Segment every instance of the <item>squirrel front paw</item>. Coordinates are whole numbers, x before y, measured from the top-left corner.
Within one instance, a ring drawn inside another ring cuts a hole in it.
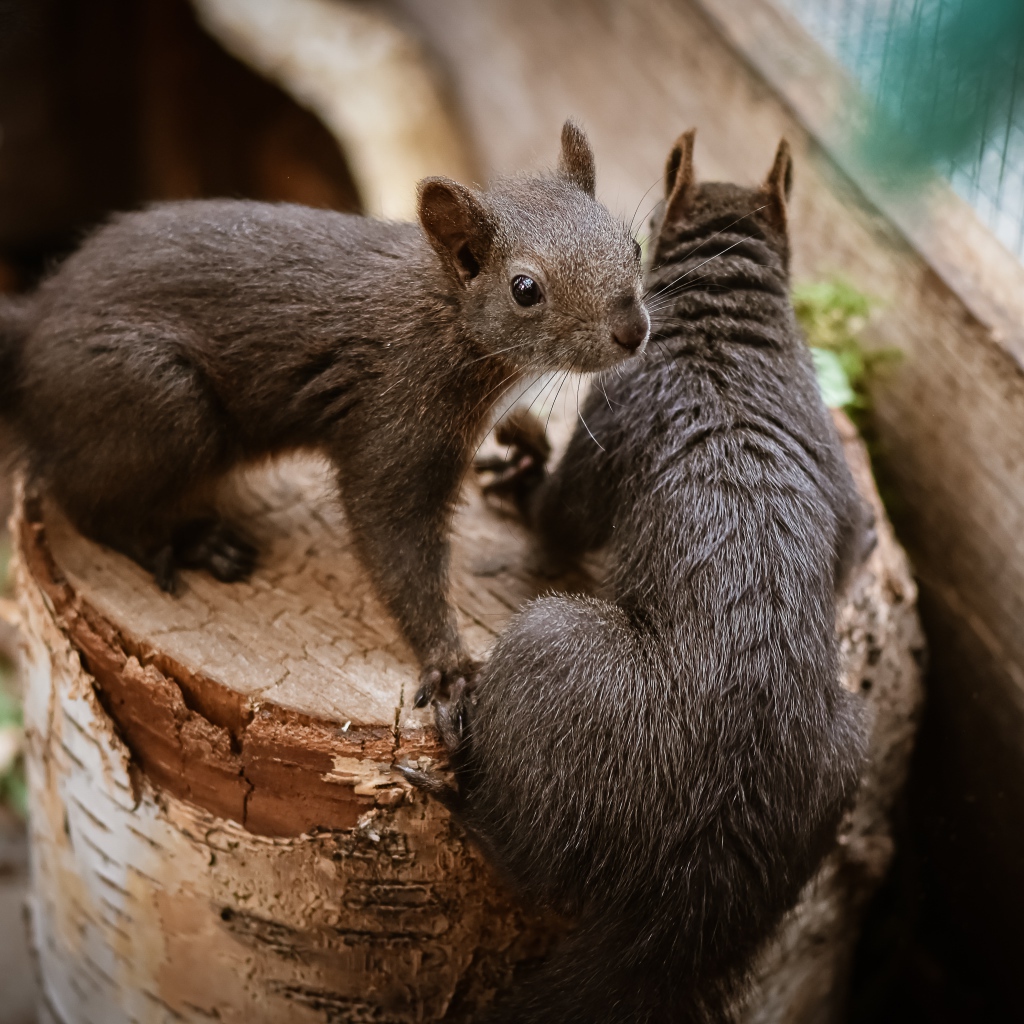
[[[513,500],[521,514],[525,514],[530,497],[545,479],[547,462],[552,452],[543,424],[524,408],[512,411],[497,427],[495,436],[498,443],[510,447],[506,458],[494,456],[477,460],[474,465],[477,472],[494,474],[492,479],[482,486],[483,493]]]
[[[414,699],[414,707],[423,708],[432,701],[439,699],[448,699],[456,687],[461,687],[460,692],[464,690],[472,690],[475,685],[479,674],[480,664],[470,659],[462,658],[452,666],[429,665],[422,670],[420,684]]]
[[[468,726],[468,696],[478,681],[480,667],[478,663],[466,660],[459,667],[446,673],[435,667],[425,669],[414,702],[414,707],[421,708],[433,702],[436,724],[441,740],[450,754],[459,748]]]
[[[460,748],[468,730],[469,718],[469,685],[460,679],[452,685],[447,696],[434,699],[435,725],[442,741],[449,754],[453,754]]]

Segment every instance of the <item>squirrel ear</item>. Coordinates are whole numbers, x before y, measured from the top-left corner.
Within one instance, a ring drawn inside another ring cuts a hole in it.
[[[560,173],[593,198],[595,196],[596,178],[595,159],[592,149],[584,132],[571,118],[564,123],[561,135],[561,151],[558,168]]]
[[[690,129],[678,138],[668,158],[666,165],[666,202],[664,223],[669,224],[676,223],[686,215],[688,207],[694,196],[696,183],[693,165],[693,154],[696,129]]]
[[[420,223],[430,243],[440,257],[447,270],[464,285],[476,277],[489,254],[493,238],[493,226],[482,205],[471,190],[450,179],[442,177],[429,177],[420,182],[418,188],[418,214]]]
[[[765,213],[771,223],[779,230],[785,232],[787,227],[787,206],[792,187],[793,172],[791,151],[788,142],[783,137],[778,146],[773,165],[761,190],[767,200]]]

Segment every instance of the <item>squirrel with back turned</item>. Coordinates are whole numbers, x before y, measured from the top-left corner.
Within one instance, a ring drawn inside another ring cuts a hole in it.
[[[545,965],[480,1017],[489,1024],[683,1024],[727,1021],[753,957],[819,865],[856,790],[865,750],[864,708],[840,683],[835,618],[837,592],[874,542],[870,513],[858,495],[790,307],[787,214],[792,162],[784,141],[766,182],[759,189],[695,181],[692,131],[681,137],[670,157],[647,285],[654,323],[647,357],[606,376],[585,401],[582,420],[554,473],[543,468],[550,450],[538,421],[517,413],[498,432],[513,451],[491,486],[514,499],[551,559],[560,561],[604,547],[610,574],[603,597],[547,596],[528,603],[499,638],[471,695],[461,685],[435,707],[438,727],[451,752],[456,790],[435,773],[405,766],[407,777],[443,798],[526,902],[567,915],[576,925]]]
[[[449,523],[461,480],[495,402],[527,376],[556,370],[597,371],[615,365],[642,348],[648,335],[638,246],[626,227],[595,200],[594,156],[581,129],[566,122],[557,173],[503,178],[481,193],[444,178],[428,178],[418,185],[418,226],[283,204],[214,200],[168,203],[116,217],[93,233],[30,297],[0,301],[0,413],[35,482],[51,495],[83,533],[133,558],[173,592],[180,568],[203,568],[225,582],[249,575],[257,554],[243,527],[223,520],[211,500],[216,482],[235,466],[291,450],[314,449],[327,455],[336,469],[341,499],[360,558],[423,667],[419,704],[475,669],[463,652],[448,591]]]

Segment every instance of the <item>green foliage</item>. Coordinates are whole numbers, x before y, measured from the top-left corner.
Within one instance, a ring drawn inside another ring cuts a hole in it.
[[[20,734],[23,725],[21,704],[14,695],[12,666],[0,656],[0,805],[7,805],[23,818],[27,812],[27,794],[23,758],[20,754],[12,758],[7,756],[11,741]],[[9,554],[9,543],[6,535],[0,535],[0,596],[11,592],[8,574]]]
[[[890,515],[898,519],[902,506],[899,492],[886,470],[884,446],[873,421],[869,387],[881,373],[902,356],[897,349],[865,350],[858,340],[866,325],[874,303],[848,282],[835,278],[798,285],[792,295],[796,315],[811,348],[820,389],[827,406],[845,409],[861,434],[871,459],[880,496]]]
[[[830,407],[847,409],[856,421],[871,409],[868,387],[871,380],[884,365],[893,361],[897,354],[894,350],[865,351],[858,340],[872,309],[873,301],[849,283],[839,278],[799,284],[793,290],[794,309],[811,349],[823,398]]]
[[[846,408],[854,405],[858,399],[850,384],[850,378],[837,353],[824,348],[812,347],[811,352],[819,386],[825,404],[831,408]]]
[[[11,739],[19,735],[22,728],[22,713],[20,704],[13,696],[9,687],[9,679],[2,679],[0,683],[0,757],[5,763],[0,763],[0,804],[6,804],[23,818],[27,812],[27,796],[24,770],[23,757],[19,754],[8,761],[6,754]]]

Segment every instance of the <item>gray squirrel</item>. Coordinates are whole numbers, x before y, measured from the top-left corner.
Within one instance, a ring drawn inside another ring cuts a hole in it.
[[[225,200],[170,202],[116,217],[93,233],[29,298],[0,300],[0,415],[38,485],[48,491],[83,533],[133,558],[173,592],[180,567],[203,568],[225,582],[249,575],[257,554],[242,525],[223,521],[211,499],[215,483],[236,465],[295,449],[318,449],[331,458],[356,547],[381,596],[424,668],[419,703],[475,670],[460,643],[448,589],[450,519],[460,483],[495,401],[529,375],[558,370],[598,371],[641,351],[648,335],[638,246],[628,229],[595,200],[594,154],[580,128],[564,124],[558,173],[504,178],[482,193],[443,178],[427,178],[418,187],[418,226],[289,205]]]
[[[544,428],[527,414],[512,415],[498,434],[513,450],[490,486],[514,498],[550,557],[560,561],[600,547],[608,551],[609,573],[604,597],[548,596],[530,602],[501,634],[473,692],[461,686],[435,705],[438,727],[451,752],[456,789],[439,774],[405,765],[406,776],[443,799],[527,904],[566,914],[576,925],[546,963],[480,1018],[490,1024],[676,1024],[726,1021],[753,957],[818,866],[858,785],[866,743],[863,706],[839,685],[835,616],[837,591],[873,542],[871,516],[855,488],[790,307],[787,209],[792,163],[785,141],[762,188],[695,181],[692,131],[671,152],[647,287],[654,323],[647,358],[606,376],[590,393],[565,455],[550,474]]]

